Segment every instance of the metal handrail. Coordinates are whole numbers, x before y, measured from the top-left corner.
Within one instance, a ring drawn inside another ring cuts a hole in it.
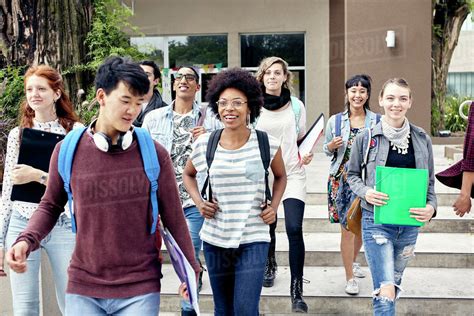
[[[460,104],[459,109],[459,114],[463,119],[468,120],[468,117],[464,114],[463,109],[463,108],[466,104],[470,104],[474,102],[473,100],[468,100],[464,101],[464,102]]]

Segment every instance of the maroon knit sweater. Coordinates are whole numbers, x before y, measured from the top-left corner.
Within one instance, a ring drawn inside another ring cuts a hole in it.
[[[150,233],[152,218],[149,183],[145,173],[139,148],[136,140],[127,150],[107,153],[98,150],[93,142],[91,135],[85,132],[78,144],[73,164],[71,182],[77,228],[76,243],[68,271],[68,282],[67,293],[76,294],[99,298],[121,298],[135,296],[160,291],[161,265],[158,260],[158,251],[155,245],[155,235]],[[168,153],[162,146],[155,142],[161,169],[158,184],[158,199],[161,221],[174,237],[196,272],[200,269],[196,259],[180,201],[172,163]],[[16,241],[28,241],[30,252],[38,249],[39,243],[53,228],[67,201],[62,179],[58,173],[58,156],[60,144],[58,144],[52,155],[47,189],[37,209],[31,218],[26,229]]]

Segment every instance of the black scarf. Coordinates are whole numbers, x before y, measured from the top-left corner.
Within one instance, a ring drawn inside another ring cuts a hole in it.
[[[289,89],[285,88],[282,87],[282,90],[280,96],[276,96],[268,94],[264,91],[264,103],[263,107],[268,110],[277,110],[281,108],[287,104],[290,100],[291,96]]]

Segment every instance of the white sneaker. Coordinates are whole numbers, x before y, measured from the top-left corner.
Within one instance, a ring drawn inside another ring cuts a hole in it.
[[[351,295],[355,295],[359,294],[359,287],[358,283],[356,279],[349,279],[346,284],[345,291],[346,293]]]
[[[353,275],[358,278],[365,278],[366,276],[364,272],[362,270],[359,263],[355,262],[352,264],[353,270]]]

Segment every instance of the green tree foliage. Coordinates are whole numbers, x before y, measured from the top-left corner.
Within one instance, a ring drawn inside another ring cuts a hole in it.
[[[129,56],[133,59],[137,60],[146,57],[135,46],[130,45],[129,38],[126,32],[138,34],[138,29],[129,22],[132,13],[127,7],[123,6],[117,0],[93,0],[94,13],[91,30],[87,35],[86,40],[86,44],[88,48],[87,56],[91,59],[86,65],[88,69],[96,70],[101,63],[109,56]]]
[[[134,34],[138,34],[138,29],[129,22],[132,13],[127,7],[123,6],[116,0],[93,0],[93,16],[91,28],[86,37],[87,54],[88,62],[76,66],[68,69],[69,72],[84,71],[88,71],[95,72],[101,63],[107,58],[111,56],[127,56],[135,60],[145,59],[146,55],[140,52],[136,46],[130,44],[129,37],[126,32]],[[95,89],[91,81],[85,92],[86,100],[77,107],[77,112],[85,124],[89,123],[97,113],[98,109],[97,105],[94,101],[95,93]]]
[[[92,20],[90,28],[85,40],[87,55],[80,63],[61,69],[64,80],[78,80],[81,74],[86,73],[90,75],[84,77],[88,79],[80,85],[85,91],[86,100],[92,100],[95,95],[93,84],[93,75],[100,64],[108,57],[113,55],[128,56],[135,60],[142,59],[146,56],[139,52],[137,48],[131,45],[127,33],[137,34],[137,29],[128,22],[131,13],[129,9],[121,5],[119,1],[113,0],[93,0]],[[8,131],[18,124],[18,113],[20,104],[24,97],[23,84],[23,75],[27,67],[20,67],[8,66],[0,70],[0,170],[3,170],[3,163],[6,146]],[[97,111],[97,106],[92,106],[96,103],[84,101],[76,109],[83,122],[88,124]],[[9,65],[26,64],[15,60],[9,60]],[[75,92],[69,92],[70,96],[75,99]],[[44,2],[45,5],[53,5],[53,2]],[[49,16],[54,19],[61,15]],[[50,60],[50,56],[46,56],[45,60]],[[38,10],[43,8],[38,4]],[[35,51],[28,51],[33,55]],[[69,21],[73,24],[78,21]],[[78,99],[78,103],[84,100]],[[49,50],[45,48],[46,54]],[[15,56],[20,54],[9,54]]]
[[[456,48],[459,35],[463,22],[474,7],[472,0],[432,0],[433,6],[432,33],[432,89],[431,93],[432,105],[432,134],[438,134],[436,132],[445,128],[446,101],[447,87],[447,78],[449,67],[454,50]]]
[[[20,105],[24,98],[23,83],[23,73],[26,67],[19,67],[9,66],[3,69],[0,69],[0,83],[4,83],[0,89],[0,163],[0,169],[3,170],[3,166],[7,143],[8,132],[19,123],[17,119]]]

